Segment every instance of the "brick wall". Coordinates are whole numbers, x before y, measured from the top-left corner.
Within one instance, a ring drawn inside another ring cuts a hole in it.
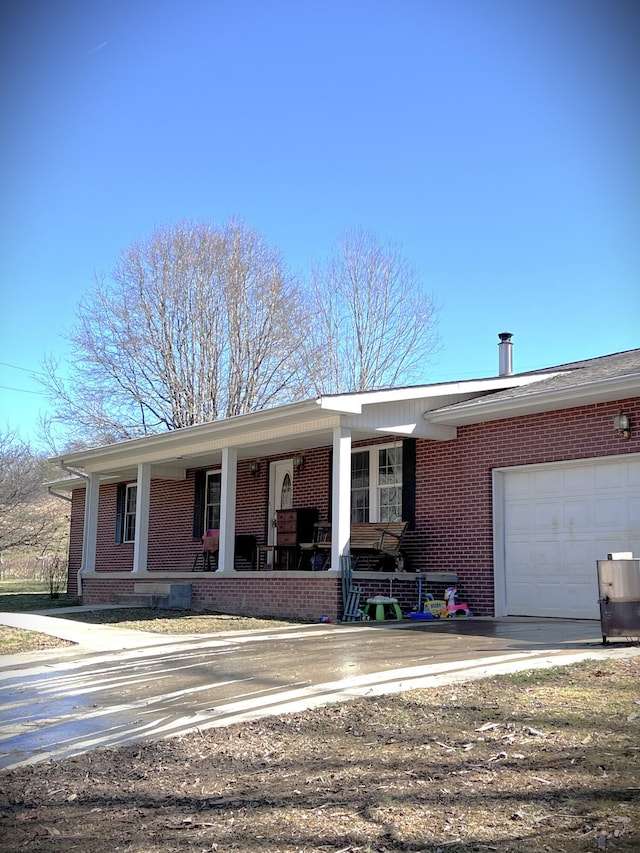
[[[460,427],[457,440],[443,442],[419,442],[417,450],[417,532],[422,544],[422,558],[415,561],[419,569],[456,571],[469,604],[476,613],[490,615],[494,612],[492,489],[492,472],[494,468],[601,457],[640,452],[640,439],[637,430],[629,441],[619,437],[613,428],[613,417],[622,408],[637,425],[640,418],[640,399],[600,404]]]
[[[231,576],[202,575],[176,578],[176,582],[192,584],[192,606],[194,610],[212,610],[233,614],[295,619],[302,621],[317,622],[321,616],[327,616],[335,622],[341,614],[341,579],[333,575],[315,575],[305,578],[297,575],[285,576],[263,573]],[[83,584],[83,600],[85,604],[116,603],[118,596],[133,593],[134,582],[138,586],[143,582],[140,578],[128,577],[101,577],[96,573],[85,578]],[[171,575],[167,578],[165,573],[162,578],[171,580]]]
[[[341,618],[343,608],[341,579],[334,574],[286,575],[278,573],[242,574],[237,576],[193,575],[163,573],[162,580],[192,584],[192,606],[194,610],[211,610],[234,614],[284,618],[315,622],[322,616],[329,616],[333,622]],[[391,584],[389,577],[357,578],[357,586],[362,589],[361,608],[369,597],[382,596],[396,598],[403,611],[416,609],[418,596],[418,583],[415,577],[395,577]],[[87,604],[117,603],[118,596],[133,593],[134,583],[139,587],[144,579],[127,576],[108,577],[101,572],[85,577],[83,585],[83,601]],[[442,599],[446,583],[438,582],[429,585],[429,592]],[[460,599],[464,600],[463,590],[459,587],[461,594]],[[156,582],[157,574],[150,582]]]

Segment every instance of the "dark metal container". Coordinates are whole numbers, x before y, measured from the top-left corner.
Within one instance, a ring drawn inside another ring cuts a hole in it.
[[[609,637],[640,638],[640,559],[610,559],[597,561],[601,625],[603,644],[607,643]]]

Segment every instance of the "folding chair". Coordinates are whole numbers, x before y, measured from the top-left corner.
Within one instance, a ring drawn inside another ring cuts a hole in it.
[[[219,548],[219,541],[220,531],[217,529],[208,529],[202,538],[202,552],[196,556],[193,568],[195,572],[199,560],[202,559],[202,571],[211,571],[211,555],[215,554],[217,568],[217,559]]]

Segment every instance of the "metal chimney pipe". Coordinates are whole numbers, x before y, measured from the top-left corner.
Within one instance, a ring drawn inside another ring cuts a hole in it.
[[[512,351],[513,345],[511,339],[513,335],[509,332],[499,333],[500,343],[498,344],[499,350],[499,376],[509,376],[513,374]]]

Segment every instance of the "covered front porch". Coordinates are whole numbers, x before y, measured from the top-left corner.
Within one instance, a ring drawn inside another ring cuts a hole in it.
[[[457,427],[430,423],[428,410],[478,393],[478,388],[429,387],[415,388],[326,397],[59,457],[55,461],[74,478],[54,484],[74,491],[69,588],[88,603],[107,603],[132,591],[133,585],[167,579],[191,584],[193,607],[234,613],[288,617],[294,619],[340,618],[343,608],[341,566],[350,565],[353,515],[366,512],[375,522],[392,518],[404,522],[408,532],[402,560],[392,571],[355,571],[354,580],[363,590],[363,596],[393,595],[406,610],[418,602],[416,572],[431,571],[435,587],[455,581],[455,575],[438,576],[438,564],[426,558],[425,531],[415,528],[416,442],[454,440]],[[301,559],[300,538],[287,542],[278,528],[279,496],[287,492],[289,513],[310,512],[330,532],[321,572]],[[218,539],[215,563],[211,572],[195,572],[203,538],[214,516]],[[354,482],[354,453],[372,462],[366,478]],[[255,539],[257,561],[248,560],[238,549],[238,540]],[[284,566],[276,553],[291,548],[295,557]],[[217,492],[212,499],[209,484],[215,480]]]

